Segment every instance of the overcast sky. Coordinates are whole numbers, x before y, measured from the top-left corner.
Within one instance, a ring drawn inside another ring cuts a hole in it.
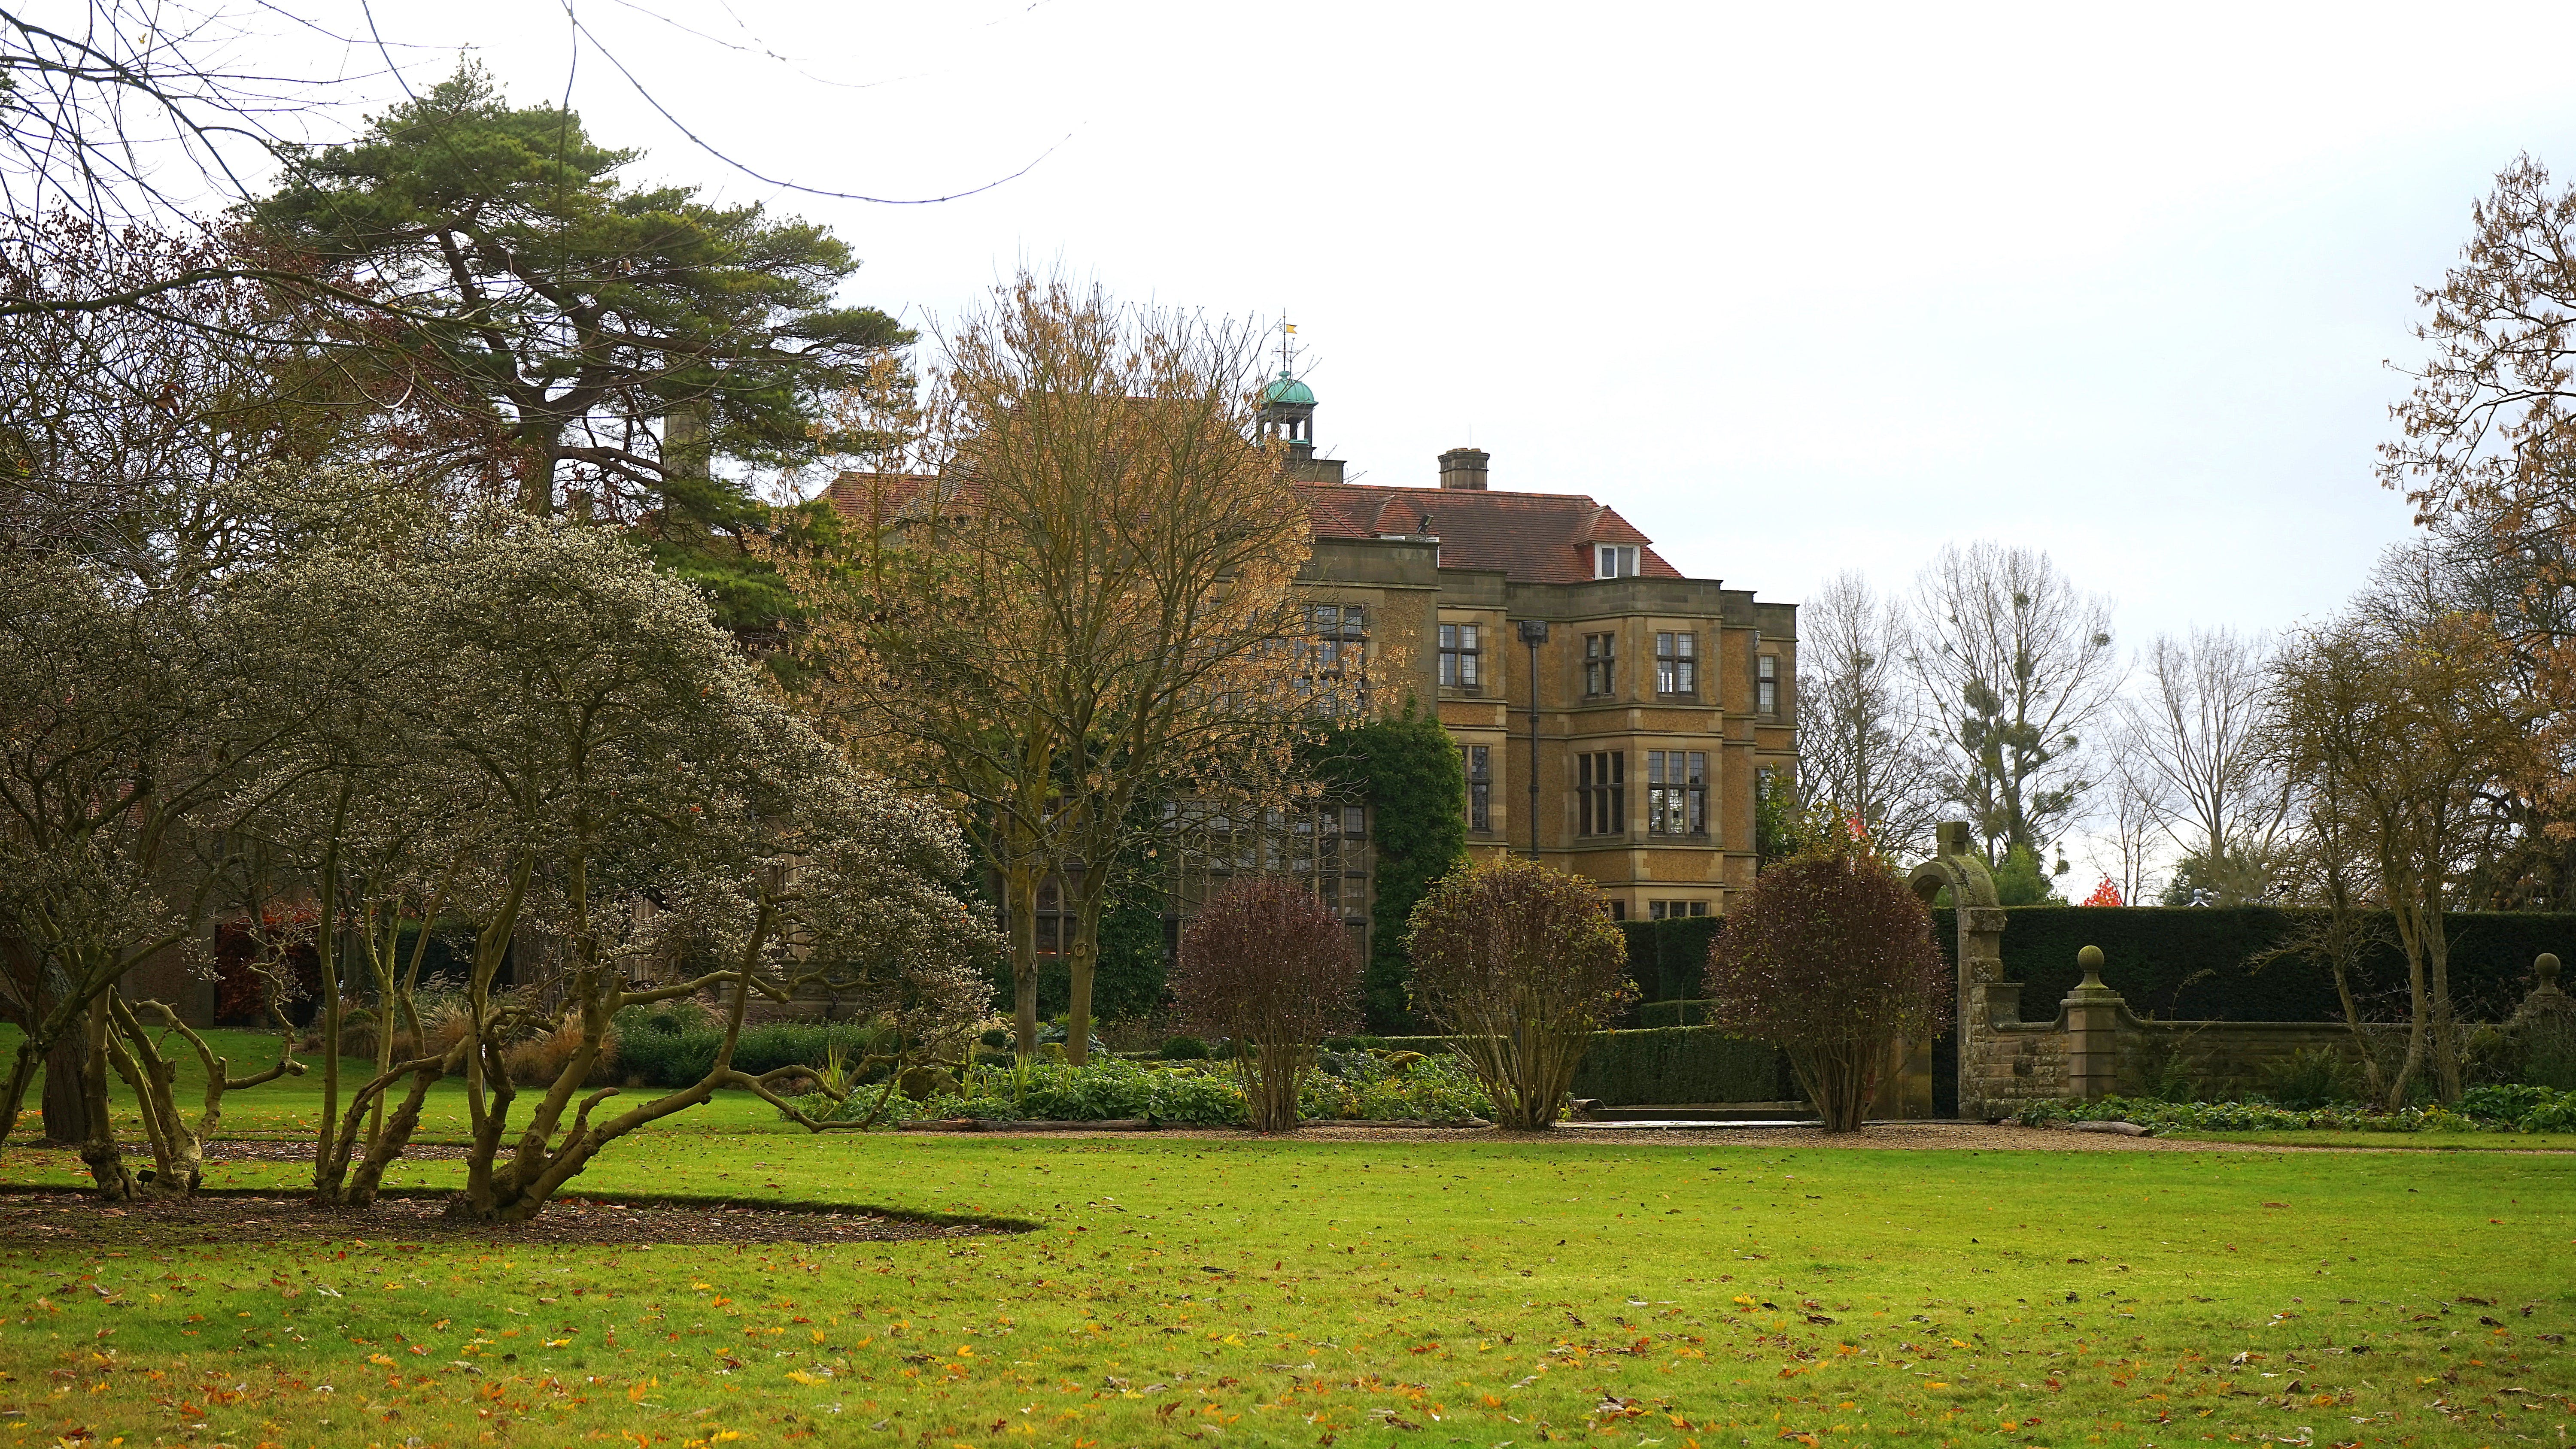
[[[970,200],[900,208],[793,196],[730,169],[653,111],[597,47],[574,54],[564,13],[522,0],[379,0],[375,12],[417,85],[444,75],[465,43],[525,102],[569,94],[599,138],[651,148],[637,172],[827,220],[867,261],[849,297],[917,317],[948,314],[1022,263],[1097,279],[1121,294],[1297,323],[1323,447],[1368,482],[1431,484],[1438,451],[1469,440],[1491,452],[1495,488],[1594,493],[1644,528],[1682,569],[1793,603],[1845,566],[1900,589],[1942,541],[1985,537],[2047,549],[2081,586],[2113,595],[2126,644],[2196,623],[2272,630],[2332,608],[2408,525],[2406,507],[2370,475],[2417,313],[2411,288],[2437,281],[2466,235],[2468,208],[2519,150],[2576,170],[2576,88],[2514,57],[2576,54],[2576,6],[1610,6],[971,0],[574,0],[597,39],[702,140],[768,176],[872,196],[932,196],[1035,168]],[[362,47],[327,61],[355,75],[379,62]]]
[[[2576,90],[2481,56],[2576,53],[2576,7],[2040,8],[1129,3],[1125,0],[949,0],[937,6],[752,0],[578,0],[580,19],[691,131],[758,171],[834,191],[934,196],[1036,164],[1021,180],[945,206],[886,207],[791,196],[727,168],[653,113],[602,52],[586,45],[569,85],[595,135],[651,148],[639,171],[827,220],[867,261],[849,296],[914,316],[947,314],[1022,262],[1096,278],[1122,294],[1297,322],[1322,445],[1369,482],[1430,484],[1440,449],[1471,440],[1492,453],[1495,488],[1591,492],[1632,518],[1685,570],[1794,602],[1844,566],[1900,588],[1942,540],[1988,537],[2046,548],[2081,585],[2112,594],[2127,642],[2197,622],[2273,629],[2334,606],[2408,518],[2369,473],[2412,343],[2413,286],[2436,281],[2465,236],[2469,205],[2518,150],[2576,169]],[[537,5],[399,1],[376,12],[418,85],[468,43],[522,101],[562,95],[572,54],[564,16]]]

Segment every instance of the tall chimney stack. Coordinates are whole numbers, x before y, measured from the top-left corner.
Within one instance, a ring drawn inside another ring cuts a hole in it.
[[[1470,447],[1457,447],[1442,453],[1439,458],[1440,467],[1439,486],[1443,489],[1484,491],[1487,487],[1489,453]]]

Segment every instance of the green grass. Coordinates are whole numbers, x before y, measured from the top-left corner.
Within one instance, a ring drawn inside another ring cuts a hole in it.
[[[2576,1157],[2425,1153],[1917,1152],[1523,1142],[803,1137],[731,1102],[620,1143],[575,1188],[583,1196],[725,1196],[1007,1216],[1044,1224],[1028,1234],[890,1244],[603,1249],[422,1242],[353,1223],[337,1242],[175,1247],[0,1244],[0,1412],[0,1444],[192,1441],[233,1446],[522,1443],[1005,1445],[1466,1444],[1770,1445],[1799,1434],[1830,1444],[2191,1444],[2274,1440],[2430,1446],[2555,1442],[2576,1409],[2576,1374],[2561,1342],[2576,1317]],[[72,1155],[17,1147],[0,1155],[0,1179],[76,1182]],[[306,1168],[253,1162],[220,1167],[217,1185],[292,1190]],[[399,1184],[453,1186],[458,1163],[406,1167]],[[300,1085],[280,1090],[268,1120],[287,1127]]]
[[[2239,1132],[2160,1132],[2156,1135],[2172,1140],[2204,1142],[2225,1142],[2263,1146],[2290,1146],[2431,1151],[2576,1152],[2576,1133],[2462,1132],[2366,1132],[2331,1130],[2284,1130]]]
[[[225,1095],[217,1136],[231,1138],[309,1137],[324,1097],[322,1058],[306,1055],[307,1072]],[[802,1133],[777,1118],[775,1110],[746,1092],[727,1092],[688,1113],[695,1130]],[[425,1143],[464,1142],[467,1120],[462,1082],[451,1080],[433,1084],[415,1139]],[[238,1077],[262,1070],[277,1059],[278,1040],[274,1033],[216,1028],[201,1033],[212,1048],[228,1060],[228,1074]],[[192,1123],[203,1103],[204,1069],[191,1048],[174,1036],[161,1046],[177,1065],[177,1101]],[[110,1072],[110,1100],[119,1108],[122,1140],[141,1142],[142,1127],[124,1083]],[[373,1075],[372,1059],[342,1059],[340,1102],[344,1110],[354,1090]],[[29,1090],[17,1135],[32,1137],[42,1132],[38,1116],[42,1073]],[[17,1028],[0,1024],[0,1065],[12,1061],[20,1038]],[[627,1088],[627,1100],[648,1100],[666,1089]],[[531,1097],[523,1092],[517,1111],[523,1117]]]
[[[1925,1153],[1499,1143],[807,1138],[664,1131],[629,1142],[579,1183],[583,1194],[722,1194],[1017,1216],[1046,1224],[1030,1234],[904,1244],[595,1250],[415,1244],[353,1226],[344,1242],[155,1250],[0,1248],[0,1401],[47,1438],[78,1428],[139,1444],[199,1423],[197,1442],[350,1445],[607,1440],[961,1444],[1295,1443],[1540,1442],[1770,1444],[1797,1432],[1839,1443],[2190,1443],[2312,1434],[2316,1443],[2466,1445],[2555,1436],[2576,1385],[2558,1344],[2576,1310],[2567,1239],[2576,1216],[2576,1159],[2411,1154]],[[287,1187],[300,1169],[276,1164],[233,1174]],[[413,1180],[453,1183],[457,1166],[431,1162]]]

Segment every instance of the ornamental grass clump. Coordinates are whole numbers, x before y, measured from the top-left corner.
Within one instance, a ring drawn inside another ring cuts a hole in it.
[[[1436,883],[1411,914],[1412,1004],[1450,1034],[1492,1101],[1498,1126],[1535,1131],[1552,1126],[1569,1096],[1574,1076],[1592,1032],[1605,1027],[1636,992],[1627,975],[1625,939],[1608,918],[1595,887],[1580,877],[1520,858],[1506,858],[1455,870]]]
[[[1234,1068],[1241,1082],[1251,1125],[1261,1132],[1290,1131],[1297,1125],[1300,1087],[1323,1038],[1357,1025],[1361,967],[1348,930],[1307,885],[1280,877],[1247,877],[1233,881],[1209,899],[1183,931],[1173,987],[1192,1030],[1235,1041]]]
[[[1858,1132],[1868,1103],[1895,1061],[1897,1046],[1932,1035],[1949,995],[1948,968],[1933,939],[1928,909],[1866,841],[1826,831],[1796,854],[1763,870],[1751,891],[1730,908],[1726,929],[1712,945],[1706,986],[1711,1021],[1783,1051],[1828,1132]]]

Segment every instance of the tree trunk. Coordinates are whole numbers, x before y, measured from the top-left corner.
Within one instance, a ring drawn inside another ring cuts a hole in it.
[[[46,1055],[42,1093],[42,1116],[45,1145],[70,1146],[86,1142],[91,1132],[83,1085],[88,1056],[83,1038],[75,1032],[66,1032]]]
[[[2389,1086],[2386,1107],[2393,1112],[2403,1107],[2414,1077],[2424,1063],[2430,1016],[2429,988],[2420,926],[2410,905],[2398,891],[2389,893],[2393,915],[2408,966],[2410,1013],[2406,1050],[2400,1066]]]
[[[1036,944],[1036,904],[1037,882],[1033,874],[1023,869],[1006,874],[1004,884],[1006,927],[1009,943],[1013,981],[1016,1055],[1024,1062],[1035,1056],[1038,1042],[1038,964]]]
[[[1068,1062],[1076,1066],[1085,1065],[1092,1032],[1094,990],[1098,957],[1098,930],[1101,911],[1100,893],[1086,886],[1075,904],[1073,939],[1065,944],[1070,984],[1066,1053]]]
[[[108,1028],[108,1007],[103,997],[91,1005],[86,1023],[86,1057],[80,1078],[89,1130],[82,1144],[81,1156],[92,1174],[99,1197],[107,1202],[128,1202],[136,1198],[140,1185],[126,1166],[114,1135],[114,1123],[107,1097],[105,1035]]]
[[[2447,972],[2447,933],[2438,904],[2428,914],[2425,936],[2433,1058],[2438,1095],[2445,1104],[2457,1103],[2463,1088],[2463,1072]]]

